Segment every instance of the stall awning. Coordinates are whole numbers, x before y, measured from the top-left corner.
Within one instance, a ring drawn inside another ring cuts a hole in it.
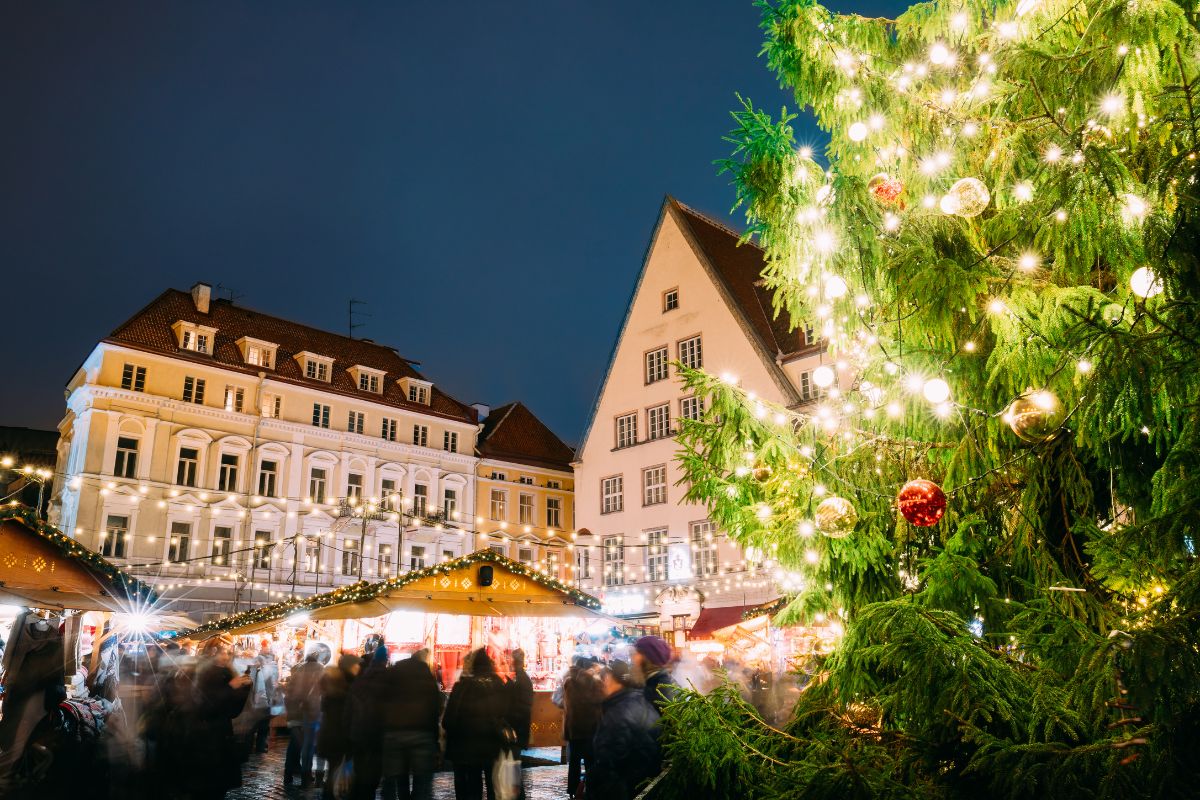
[[[105,559],[36,517],[32,510],[21,506],[5,506],[0,509],[0,603],[51,609],[130,611],[133,607],[146,605],[154,600],[153,592],[146,586]]]
[[[739,606],[706,607],[701,610],[696,622],[688,632],[687,640],[710,639],[715,631],[742,623],[744,612],[759,607],[756,605],[743,605]]]
[[[576,617],[609,619],[599,611],[601,601],[543,573],[511,560],[488,549],[378,583],[358,583],[305,599],[272,605],[205,624],[188,634],[188,638],[203,639],[223,633],[242,634],[263,630],[293,615],[304,614],[315,620],[372,618],[399,610],[479,616]],[[483,568],[491,569],[490,585],[483,585],[488,579]]]

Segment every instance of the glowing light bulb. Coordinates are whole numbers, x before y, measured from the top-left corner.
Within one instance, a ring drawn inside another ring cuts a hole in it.
[[[1063,223],[1067,220],[1068,216],[1066,211],[1062,210],[1056,211],[1054,216],[1056,221],[1059,223]]]
[[[1056,163],[1061,159],[1063,154],[1061,148],[1056,145],[1050,145],[1045,149],[1043,156],[1044,160],[1048,163]]]
[[[1006,312],[1007,308],[1004,302],[999,299],[994,299],[988,303],[988,310],[995,314],[1002,314]]]
[[[1034,192],[1032,184],[1027,181],[1018,183],[1013,188],[1013,193],[1015,198],[1021,202],[1029,202],[1033,197]]]
[[[888,212],[883,216],[883,226],[885,231],[892,232],[896,231],[900,226],[900,218],[895,214]]]
[[[978,127],[974,122],[969,122],[963,125],[962,130],[963,135],[969,138],[975,136],[978,132]]]
[[[1083,374],[1086,374],[1091,372],[1093,368],[1092,362],[1082,359],[1076,364],[1077,371]]]
[[[815,564],[819,562],[819,553],[815,550],[810,549],[805,551],[805,560],[810,564]]]
[[[813,236],[813,245],[816,250],[821,253],[827,254],[835,250],[837,245],[837,240],[833,232],[827,229],[822,229],[815,232]]]
[[[927,401],[934,404],[941,404],[946,402],[950,396],[950,388],[948,384],[945,380],[939,378],[935,378],[924,382],[922,389],[922,394]]]
[[[1035,269],[1040,265],[1041,261],[1040,257],[1035,253],[1027,252],[1020,255],[1018,262],[1018,267],[1022,270],[1027,271],[1031,271]]]
[[[848,127],[847,134],[851,141],[856,142],[861,142],[865,140],[869,133],[869,128],[864,122],[855,122]]]
[[[839,276],[832,275],[826,278],[824,285],[824,291],[826,296],[832,299],[837,299],[845,296],[848,291],[848,286],[845,281]]]
[[[938,65],[943,65],[950,61],[952,56],[948,48],[943,44],[939,42],[934,44],[930,49],[928,55],[928,59],[931,64]]]
[[[963,344],[963,349],[965,352],[972,353],[976,351],[977,347],[976,343],[973,341],[968,341]]]
[[[1147,267],[1141,267],[1130,276],[1130,287],[1132,292],[1139,297],[1148,298],[1160,294],[1163,290],[1162,283],[1154,271]]]
[[[899,403],[893,402],[886,405],[885,411],[890,418],[897,418],[901,416],[903,412],[902,406]]]
[[[1103,96],[1100,102],[1100,107],[1102,112],[1109,116],[1116,116],[1122,113],[1125,107],[1125,100],[1120,94],[1114,93]]]
[[[814,369],[812,375],[813,383],[820,388],[827,388],[834,383],[836,376],[833,369],[826,365],[821,365]]]
[[[1122,196],[1123,207],[1122,212],[1123,218],[1127,221],[1138,221],[1144,218],[1148,213],[1149,207],[1146,201],[1142,198],[1131,193],[1127,193]]]
[[[950,24],[952,29],[956,31],[961,31],[965,30],[969,22],[969,18],[967,14],[963,12],[958,12],[951,17]]]

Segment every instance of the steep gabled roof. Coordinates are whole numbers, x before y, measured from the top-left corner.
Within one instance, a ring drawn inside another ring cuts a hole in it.
[[[570,472],[574,451],[556,435],[521,402],[513,402],[494,409],[484,420],[477,451],[481,457],[561,470]]]
[[[201,363],[215,364],[251,375],[265,370],[270,378],[361,398],[365,400],[475,423],[478,416],[475,409],[453,398],[434,386],[429,406],[410,402],[397,380],[407,377],[428,380],[414,366],[415,362],[402,357],[392,348],[366,340],[354,339],[238,306],[225,299],[212,299],[208,313],[200,313],[188,292],[169,288],[110,334],[104,341]],[[179,349],[172,326],[180,320],[217,329],[212,356]],[[278,344],[273,370],[246,364],[237,343],[244,336]],[[294,356],[303,350],[334,359],[330,383],[306,378]],[[356,364],[386,372],[383,394],[361,391],[348,370]]]

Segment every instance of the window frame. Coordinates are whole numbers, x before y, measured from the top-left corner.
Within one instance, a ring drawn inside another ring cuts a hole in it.
[[[643,507],[645,507],[667,503],[667,464],[660,464],[642,468]],[[651,480],[656,477],[662,478],[651,483]]]
[[[646,538],[646,581],[651,582],[659,582],[666,581],[668,576],[669,550],[669,527],[657,527],[644,531]]]
[[[197,488],[198,475],[200,466],[200,459],[201,455],[199,447],[180,446],[177,454],[176,485],[192,488]],[[194,457],[188,458],[184,456],[185,450],[193,453]],[[184,477],[190,477],[190,481],[184,481]],[[190,470],[190,475],[184,473]]]
[[[504,489],[491,488],[489,496],[489,505],[490,519],[493,521],[507,521],[507,503],[508,491]]]
[[[676,344],[677,360],[686,367],[693,369],[703,369],[703,355],[702,334],[697,334],[678,340]],[[688,352],[685,358],[685,347]]]
[[[428,447],[428,439],[429,427],[416,422],[413,427],[413,442],[414,446],[424,447]]]
[[[671,438],[673,432],[671,428],[671,404],[667,402],[646,408],[647,432],[647,441],[652,441]],[[657,415],[662,419],[656,419]]]
[[[638,412],[635,411],[617,415],[614,419],[615,449],[622,449],[638,445]]]
[[[617,474],[601,478],[601,514],[619,513],[623,511],[623,474]],[[610,491],[610,482],[614,488]],[[608,502],[612,499],[612,503]]]
[[[678,287],[674,287],[666,290],[662,293],[663,301],[663,313],[667,313],[679,308],[679,291]]]
[[[664,345],[646,351],[644,355],[644,385],[649,385],[669,379],[669,365],[670,357],[668,345]]]
[[[125,558],[127,548],[131,518],[128,514],[106,514],[105,526],[100,547],[101,555],[107,558]],[[114,525],[113,519],[124,521]]]
[[[170,523],[169,543],[167,561],[173,564],[187,563],[190,553],[190,541],[192,537],[193,524],[189,521],[175,520]],[[185,530],[176,530],[181,525]]]
[[[137,437],[125,436],[118,434],[113,465],[113,475],[120,478],[133,479],[137,477],[138,458],[140,449],[140,441]],[[132,447],[122,443],[132,443]]]
[[[534,525],[536,518],[536,499],[533,494],[521,492],[518,496],[518,524],[523,525]]]
[[[330,422],[330,413],[331,409],[329,405],[317,402],[313,406],[313,417],[312,426],[329,430]]]
[[[546,527],[549,529],[562,529],[562,498],[556,497],[548,497],[546,500]]]

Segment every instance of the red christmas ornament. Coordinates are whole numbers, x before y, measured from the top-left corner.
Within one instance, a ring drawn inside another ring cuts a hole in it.
[[[877,203],[884,206],[893,206],[903,209],[905,204],[902,198],[905,188],[902,181],[883,173],[879,173],[871,178],[867,186],[868,192]]]
[[[921,527],[933,526],[941,520],[947,507],[947,498],[943,490],[934,482],[924,479],[914,479],[905,484],[897,495],[897,507],[904,518],[911,524]]]

